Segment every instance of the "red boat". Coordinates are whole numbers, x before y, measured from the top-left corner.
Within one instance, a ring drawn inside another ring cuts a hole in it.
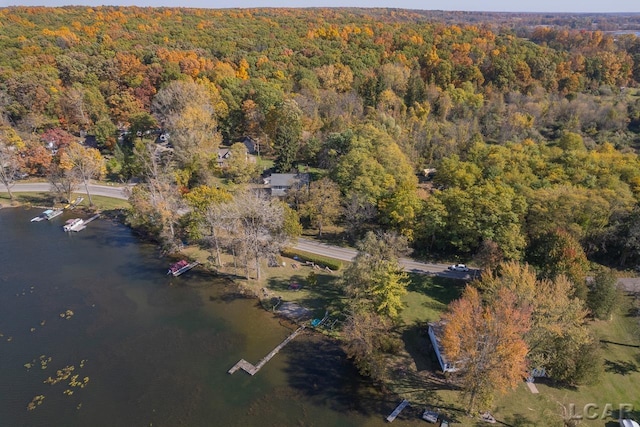
[[[167,273],[168,276],[170,274],[176,277],[180,275],[198,265],[197,261],[190,263],[186,260],[181,260],[171,265]]]

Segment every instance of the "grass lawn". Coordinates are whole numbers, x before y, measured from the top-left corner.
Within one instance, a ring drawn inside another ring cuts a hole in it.
[[[55,204],[54,194],[47,192],[40,193],[36,192],[26,192],[22,193],[18,192],[13,192],[14,200],[13,204],[10,199],[7,192],[0,192],[0,206],[22,205],[40,207],[64,206],[65,203],[61,203]],[[128,201],[124,200],[92,195],[93,205],[93,209],[105,211],[108,210],[121,209],[129,207]],[[72,199],[78,197],[84,197],[84,201],[79,206],[89,208],[89,203],[85,193],[76,192],[72,194]]]
[[[535,395],[523,384],[514,392],[497,400],[497,409],[494,413],[496,418],[513,425],[531,426],[544,425],[562,425],[561,415],[563,406],[576,416],[596,415],[597,419],[583,419],[579,425],[616,427],[620,404],[629,404],[633,406],[633,416],[636,420],[640,419],[640,338],[638,324],[639,318],[630,314],[627,308],[631,307],[631,297],[626,297],[624,310],[608,322],[596,321],[591,325],[601,344],[601,349],[604,360],[604,372],[596,384],[574,388],[560,388],[540,380],[536,385],[540,393]],[[604,409],[610,409],[612,414],[601,419]],[[585,412],[586,404],[598,405]]]
[[[460,296],[465,285],[463,281],[439,277],[410,273],[411,283],[408,288],[408,292],[403,298],[405,307],[401,314],[401,318],[406,325],[429,322],[438,320],[449,303]]]

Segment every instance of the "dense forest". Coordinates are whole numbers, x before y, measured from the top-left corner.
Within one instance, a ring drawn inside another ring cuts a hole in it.
[[[200,185],[211,185],[221,177],[232,183],[254,180],[260,171],[242,163],[222,172],[210,164],[219,144],[249,136],[258,141],[263,158],[275,160],[275,171],[287,172],[303,165],[336,190],[341,206],[330,215],[311,212],[297,195],[294,205],[308,225],[339,222],[353,240],[373,226],[404,233],[421,254],[522,260],[543,264],[541,247],[559,241],[580,246],[592,258],[628,266],[640,261],[637,224],[640,171],[635,151],[640,141],[640,100],[635,89],[640,79],[640,39],[632,34],[616,35],[589,28],[600,25],[628,30],[629,15],[578,16],[588,28],[573,29],[575,16],[513,15],[510,26],[502,25],[508,15],[423,12],[379,9],[224,10],[68,7],[64,8],[7,8],[0,10],[0,109],[3,119],[3,142],[20,148],[22,174],[58,176],[64,147],[80,136],[91,135],[106,161],[109,177],[123,180],[141,176],[144,162],[134,155],[136,144],[162,130],[173,135],[175,182],[183,194]],[[419,184],[418,175],[425,169],[437,171],[433,181]],[[487,21],[470,24],[471,17]]]
[[[566,15],[435,12],[388,9],[257,9],[225,10],[98,7],[0,8],[0,181],[9,191],[16,180],[31,176],[49,180],[60,196],[69,199],[73,190],[95,178],[138,183],[131,189],[128,221],[171,251],[187,239],[209,249],[213,264],[222,265],[221,254],[232,254],[247,277],[261,278],[261,261],[275,259],[290,237],[301,234],[302,227],[354,243],[360,253],[342,274],[343,293],[349,298],[349,314],[343,329],[347,352],[362,372],[379,379],[385,375],[385,354],[398,345],[390,332],[398,320],[410,279],[397,260],[410,252],[426,259],[459,259],[489,269],[450,306],[444,344],[449,355],[471,367],[459,379],[470,397],[469,408],[487,407],[493,391],[509,388],[521,381],[528,364],[545,367],[555,379],[574,386],[590,379],[598,347],[585,325],[587,317],[609,319],[615,305],[615,276],[597,265],[632,269],[640,264],[640,44],[636,15]],[[270,172],[309,172],[310,184],[289,191],[284,200],[266,198],[252,191]],[[247,153],[246,140],[257,142],[255,161]],[[485,347],[477,346],[477,331],[485,333]],[[221,147],[229,160],[220,161]]]

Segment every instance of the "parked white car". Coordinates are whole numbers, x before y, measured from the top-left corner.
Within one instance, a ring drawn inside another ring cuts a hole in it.
[[[448,269],[454,271],[462,271],[466,272],[470,270],[469,269],[465,264],[454,264],[456,265],[449,266]]]

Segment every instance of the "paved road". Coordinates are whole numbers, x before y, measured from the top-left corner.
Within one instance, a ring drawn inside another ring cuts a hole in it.
[[[124,191],[125,187],[89,184],[89,192],[93,195],[103,196],[108,197],[126,200],[128,197],[126,196]],[[12,192],[46,192],[50,191],[50,183],[17,183],[12,188]],[[84,186],[80,186],[76,191],[76,193],[84,193]],[[2,187],[0,191],[5,190]]]
[[[405,271],[416,273],[468,280],[472,278],[479,271],[471,269],[469,272],[448,271],[449,264],[433,264],[420,262],[409,258],[403,258],[399,261]],[[350,261],[355,257],[357,253],[355,249],[334,246],[306,239],[298,239],[295,249],[337,259],[339,260]]]

